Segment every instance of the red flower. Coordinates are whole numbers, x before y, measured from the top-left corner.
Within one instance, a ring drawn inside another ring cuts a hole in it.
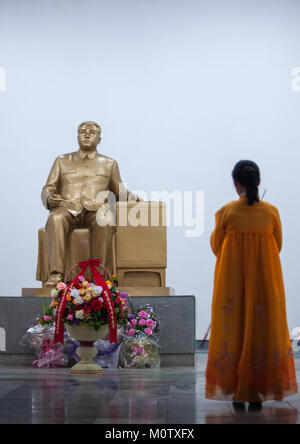
[[[89,306],[86,306],[82,309],[84,310],[84,314],[90,313],[92,310],[93,309]]]
[[[102,303],[98,300],[100,299],[93,299],[90,305],[91,309],[91,310],[96,311],[100,311],[102,307]]]

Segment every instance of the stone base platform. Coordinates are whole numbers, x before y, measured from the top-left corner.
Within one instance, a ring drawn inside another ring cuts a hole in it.
[[[134,309],[149,303],[157,314],[161,322],[160,353],[163,367],[177,367],[194,366],[195,352],[195,296],[162,296],[144,297],[131,297],[130,301]],[[18,365],[22,366],[26,365],[30,365],[33,360],[33,355],[32,350],[19,344],[20,340],[36,319],[42,313],[42,298],[34,297],[0,297],[0,365]]]
[[[150,297],[164,296],[168,296],[175,295],[175,289],[168,287],[118,287],[119,292],[127,292],[130,296],[135,297],[145,297],[152,296]],[[51,289],[46,287],[41,288],[22,288],[22,297],[50,297]]]

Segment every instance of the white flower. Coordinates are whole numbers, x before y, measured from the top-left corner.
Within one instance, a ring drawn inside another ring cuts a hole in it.
[[[84,311],[82,310],[80,310],[76,312],[75,317],[78,319],[82,319],[80,320],[84,319]]]
[[[100,286],[95,286],[94,284],[94,291],[99,295],[101,295],[103,290],[104,289]]]
[[[58,292],[59,293],[57,289],[52,289],[51,292],[51,298],[54,299],[58,296]]]
[[[84,302],[83,298],[79,296],[75,298],[74,303],[76,305],[82,305]]]
[[[74,298],[75,298],[79,296],[79,290],[77,289],[73,289],[75,288],[71,289],[70,295]]]

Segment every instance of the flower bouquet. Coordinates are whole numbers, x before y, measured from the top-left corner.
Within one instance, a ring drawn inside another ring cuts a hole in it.
[[[46,321],[42,320],[43,326],[39,320],[45,316],[43,315],[36,320],[21,339],[20,344],[33,349],[36,357],[32,365],[39,368],[45,368],[64,367],[68,366],[70,362],[77,360],[76,355],[76,343],[71,339],[69,334],[65,331],[64,340],[64,345],[60,344],[53,345],[55,330],[54,318],[52,324],[50,320],[50,316],[45,315],[46,317]]]
[[[154,315],[153,308],[148,304],[139,308],[137,312],[129,314],[128,321],[124,334],[120,355],[120,361],[121,367],[130,368],[156,368],[160,367],[159,345],[158,344],[160,329],[160,324],[157,315]]]
[[[108,339],[101,339],[95,342],[95,346],[98,352],[94,360],[97,364],[103,368],[118,368],[120,351],[122,340],[122,330],[118,329],[117,339],[119,343],[115,344],[111,344]]]

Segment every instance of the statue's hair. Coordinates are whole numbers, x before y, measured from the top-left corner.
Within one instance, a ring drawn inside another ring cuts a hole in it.
[[[78,132],[79,131],[81,127],[85,125],[94,126],[98,129],[100,134],[102,130],[100,125],[95,122],[91,121],[88,121],[81,123],[78,128]]]

